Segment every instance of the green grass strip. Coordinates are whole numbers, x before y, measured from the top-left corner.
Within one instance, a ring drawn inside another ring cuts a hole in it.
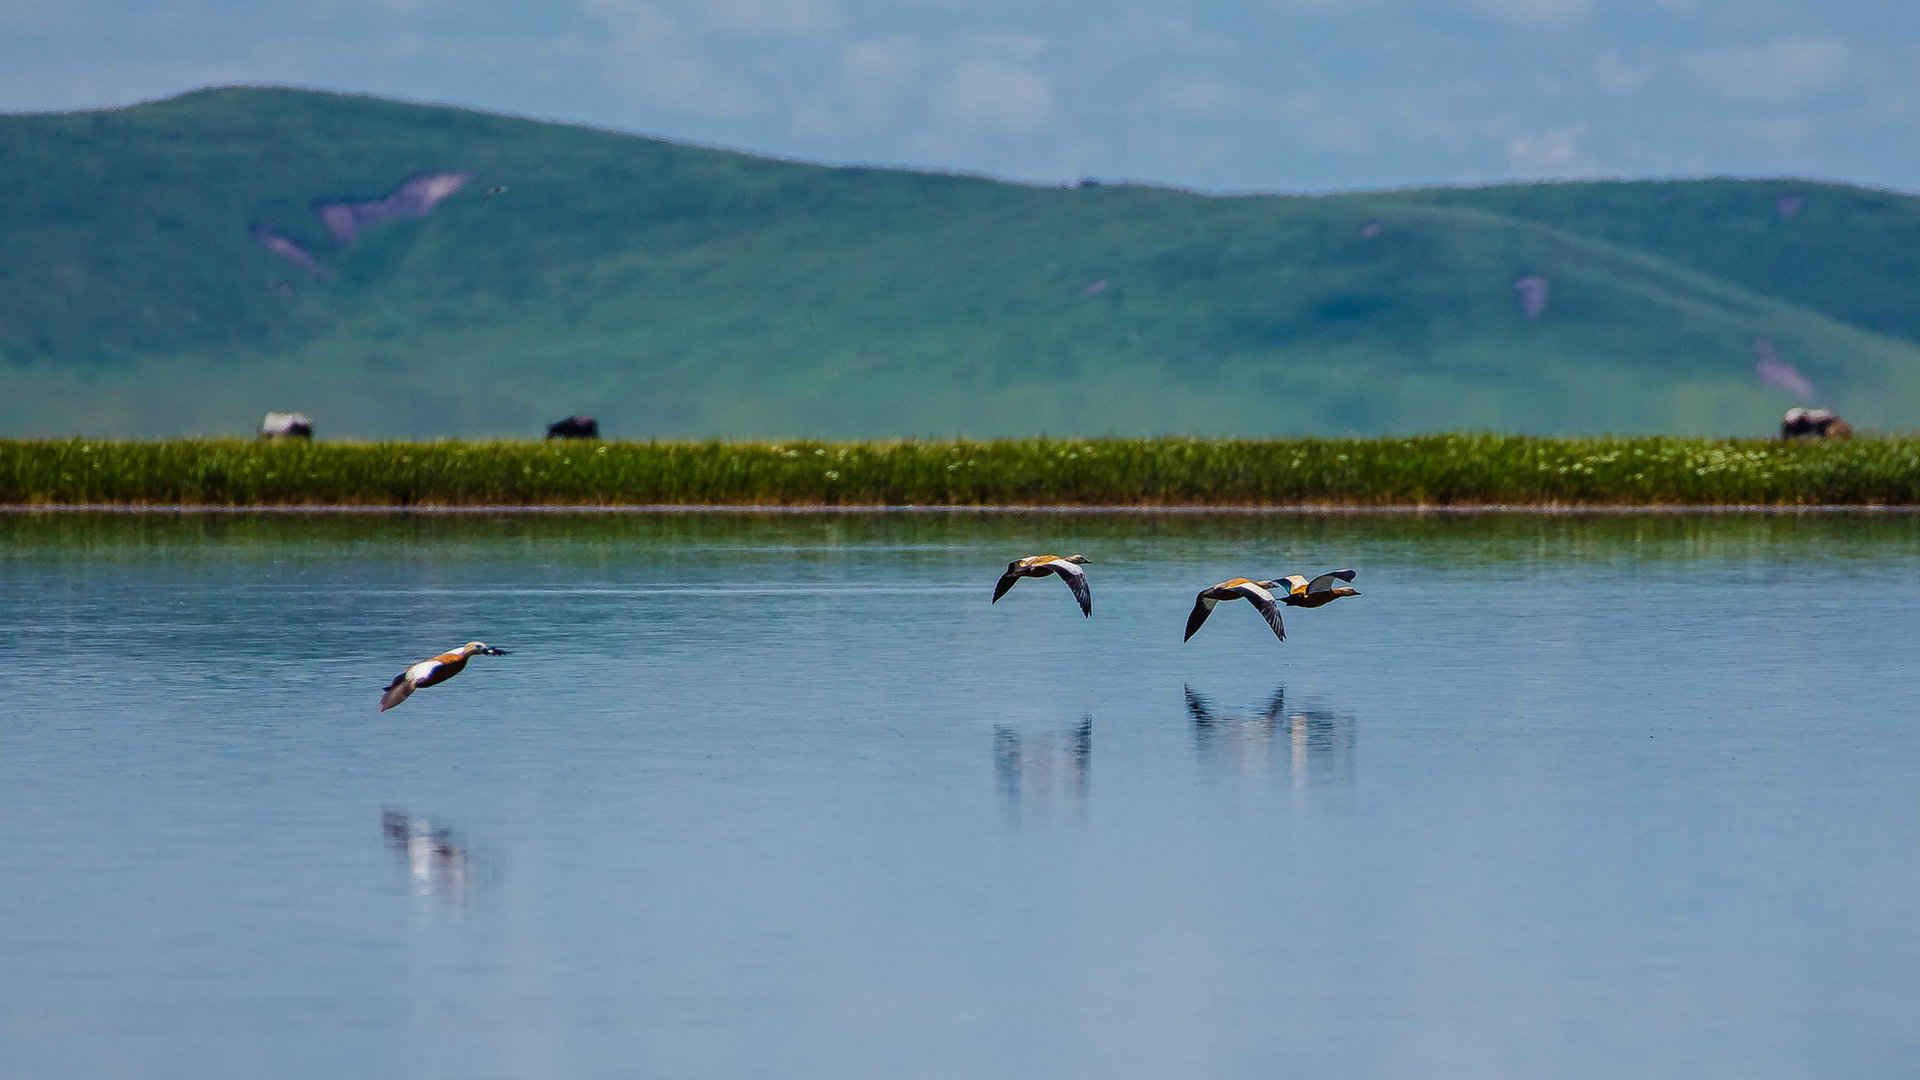
[[[1409,438],[1273,440],[1025,440],[858,443],[585,443],[581,442],[273,443],[231,440],[140,442],[0,441],[0,503],[229,506],[742,505],[1166,506],[1608,505],[1920,505],[1920,437],[1864,438],[1838,443],[1670,438],[1558,439],[1487,435],[1436,435]]]

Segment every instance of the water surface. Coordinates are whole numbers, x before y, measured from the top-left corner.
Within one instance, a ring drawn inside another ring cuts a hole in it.
[[[1340,1076],[1890,1076],[1920,1057],[1920,935],[1914,643],[1920,631],[1920,518],[1880,516],[630,515],[173,515],[0,516],[0,1074],[14,1076],[1266,1076],[1302,1068]],[[1323,570],[1355,565],[1363,597],[1288,615],[1284,646],[1244,604],[1223,605],[1190,643],[1180,637],[1196,589],[1226,577]],[[1096,614],[1083,620],[1059,581],[1028,580],[990,606],[992,581],[1011,557],[1044,550],[1088,553]],[[380,715],[379,690],[402,665],[475,637],[510,649]]]

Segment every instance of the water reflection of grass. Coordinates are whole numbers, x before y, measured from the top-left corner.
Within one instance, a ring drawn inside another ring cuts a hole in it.
[[[505,505],[797,505],[1108,506],[1655,505],[1920,504],[1920,438],[1874,438],[1834,444],[1665,438],[1547,439],[1485,435],[1443,435],[1393,439],[1252,441],[1171,439],[1142,440],[849,443],[531,443],[265,444],[227,439],[156,442],[0,441],[0,503],[39,504],[462,506]]]
[[[1409,556],[1441,573],[1521,561],[1623,562],[1712,559],[1750,560],[1785,574],[1803,560],[1883,562],[1891,554],[1920,555],[1920,514],[1860,512],[1819,514],[1779,513],[1361,514],[970,512],[920,514],[749,510],[732,512],[593,513],[589,512],[349,513],[0,513],[0,568],[10,557],[139,562],[320,562],[367,557],[435,565],[530,558],[575,572],[643,560],[722,570],[773,560],[825,566],[850,559],[913,566],[947,562],[956,547],[991,549],[984,571],[988,585],[1010,554],[1036,547],[1067,547],[1092,553],[1102,570],[1119,562],[1156,561],[1170,552],[1206,555],[1270,551],[1304,558],[1307,552]]]

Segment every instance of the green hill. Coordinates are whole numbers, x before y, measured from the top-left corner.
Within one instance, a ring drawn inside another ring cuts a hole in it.
[[[105,112],[0,117],[0,151],[16,184],[0,207],[0,436],[242,434],[269,408],[312,414],[323,438],[537,435],[546,421],[577,411],[599,416],[609,437],[1386,433],[1461,428],[1541,433],[1765,433],[1792,399],[1754,379],[1755,342],[1764,340],[1858,426],[1911,430],[1920,399],[1920,197],[1790,180],[1587,183],[1291,197],[1214,197],[1120,184],[1043,188],[894,170],[820,167],[453,109],[299,91],[232,88]],[[426,212],[337,234],[326,223],[396,208],[404,181],[455,172],[466,181]],[[1545,279],[1546,309],[1529,318],[1516,280]]]

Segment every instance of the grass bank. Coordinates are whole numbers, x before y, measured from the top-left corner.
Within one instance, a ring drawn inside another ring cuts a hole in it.
[[[1832,444],[1666,438],[1552,439],[1484,435],[1440,435],[1393,439],[1252,441],[1169,439],[1143,440],[837,443],[494,443],[265,444],[234,439],[152,442],[0,441],[0,503],[255,506],[302,505],[382,506],[583,505],[1234,505],[1920,505],[1920,438],[1875,438]]]

